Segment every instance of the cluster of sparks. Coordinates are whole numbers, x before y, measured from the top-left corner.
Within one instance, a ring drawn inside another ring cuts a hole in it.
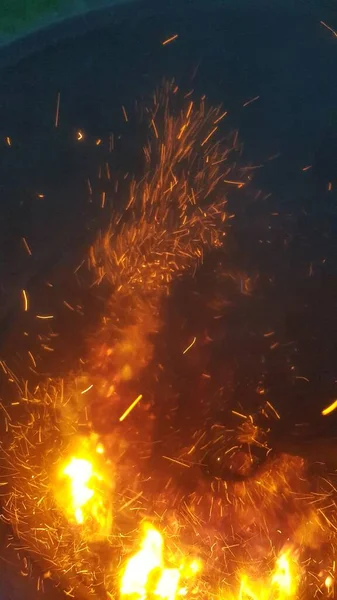
[[[246,181],[237,176],[230,154],[236,146],[236,136],[226,148],[216,140],[216,132],[225,113],[220,109],[207,111],[203,100],[198,106],[187,96],[183,108],[172,110],[172,102],[179,91],[172,83],[157,94],[146,113],[152,140],[144,147],[145,175],[140,181],[131,181],[124,209],[113,214],[109,227],[98,235],[96,243],[90,248],[88,263],[94,286],[107,286],[110,293],[98,332],[91,336],[81,372],[67,381],[46,381],[31,392],[18,386],[19,398],[4,410],[6,432],[2,442],[4,506],[3,517],[13,527],[13,543],[39,558],[42,570],[61,582],[69,595],[81,597],[82,592],[121,598],[175,600],[181,596],[249,600],[280,600],[298,597],[303,587],[311,598],[320,593],[333,594],[336,519],[333,482],[328,480],[313,490],[302,458],[282,456],[270,462],[253,481],[229,484],[217,478],[209,482],[199,476],[195,490],[181,493],[168,476],[160,492],[151,495],[151,482],[158,474],[143,473],[141,464],[151,443],[152,409],[139,392],[129,403],[123,394],[127,383],[133,383],[154,357],[151,336],[161,328],[160,308],[174,280],[186,273],[192,276],[203,260],[204,253],[222,246],[226,229],[226,194],[229,186],[242,187]],[[173,458],[183,469],[192,470],[200,465],[214,440],[205,442],[203,431],[197,432],[188,447]],[[139,551],[135,548],[141,527],[143,532]],[[141,420],[128,425],[131,413]],[[24,305],[28,311],[28,299],[23,293]]]

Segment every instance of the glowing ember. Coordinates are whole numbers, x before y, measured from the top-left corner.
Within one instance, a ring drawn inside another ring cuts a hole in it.
[[[145,536],[141,544],[141,548],[134,556],[130,558],[127,564],[122,577],[120,590],[122,595],[129,596],[144,600],[151,595],[154,595],[167,600],[173,600],[178,595],[185,595],[186,589],[181,585],[183,578],[187,580],[197,574],[200,570],[201,566],[199,561],[194,560],[186,567],[180,564],[179,568],[166,568],[164,565],[164,559],[163,554],[164,544],[162,536],[156,529],[150,526],[146,526],[145,531]]]

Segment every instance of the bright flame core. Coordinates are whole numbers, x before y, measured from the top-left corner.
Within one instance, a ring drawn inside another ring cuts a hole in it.
[[[113,479],[106,470],[108,465],[105,461],[104,446],[95,439],[90,438],[79,438],[69,458],[61,467],[59,475],[66,485],[61,488],[62,492],[58,491],[56,495],[61,506],[69,521],[85,527],[85,532],[90,536],[90,540],[106,538],[111,533],[112,519],[111,507],[113,487]]]
[[[282,552],[276,561],[275,568],[269,580],[260,580],[254,581],[249,579],[247,575],[242,576],[239,595],[239,600],[275,600],[273,599],[283,600],[296,597],[298,586],[299,576],[298,567],[295,558],[288,549]]]
[[[94,495],[94,490],[89,487],[88,485],[93,478],[93,469],[92,465],[89,461],[84,459],[72,458],[63,471],[63,473],[69,477],[71,481],[71,495],[74,514],[76,520],[78,524],[83,524],[84,520],[84,516],[83,509],[84,507]]]
[[[178,595],[186,595],[186,589],[180,585],[183,578],[188,579],[196,574],[200,570],[201,566],[200,562],[196,560],[185,566],[181,565],[177,568],[165,568],[163,553],[164,547],[162,535],[152,526],[147,525],[145,529],[145,535],[141,545],[141,549],[133,556],[128,561],[122,576],[120,589],[121,595],[132,596],[138,600],[144,600],[152,594],[166,600],[173,600]]]

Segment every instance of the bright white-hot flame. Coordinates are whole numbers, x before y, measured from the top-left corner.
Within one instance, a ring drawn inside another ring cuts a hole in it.
[[[291,597],[296,590],[296,577],[294,577],[294,573],[292,571],[292,560],[290,556],[290,552],[286,551],[279,556],[276,563],[276,568],[272,578],[272,584],[279,588],[279,589],[282,594]]]
[[[64,469],[63,473],[69,477],[71,481],[71,491],[72,501],[75,518],[78,524],[82,524],[84,521],[83,508],[94,495],[94,491],[88,485],[93,476],[93,469],[92,465],[89,461],[84,459],[72,458],[69,464]]]
[[[282,600],[295,598],[298,587],[298,567],[295,558],[289,549],[282,552],[276,561],[275,568],[269,580],[258,581],[250,580],[247,575],[242,576],[239,595],[239,600]]]
[[[174,600],[177,596],[184,595],[187,591],[180,584],[182,578],[188,579],[195,576],[200,569],[200,565],[199,561],[194,560],[187,567],[179,566],[179,568],[165,568],[163,555],[164,545],[162,535],[154,528],[148,525],[145,529],[145,535],[140,549],[134,556],[130,558],[123,572],[120,591],[122,596],[132,596],[138,600],[144,600],[150,595],[154,595],[165,600]]]
[[[126,567],[122,578],[121,593],[127,595],[135,594],[141,598],[145,598],[146,594],[146,590],[149,574],[156,569],[161,567],[162,562],[163,542],[161,535],[155,529],[149,528],[141,545],[141,549],[130,559]]]
[[[102,443],[94,436],[75,439],[73,444],[72,452],[59,469],[56,485],[63,479],[63,485],[55,489],[56,498],[70,522],[74,522],[79,525],[85,525],[82,535],[89,536],[91,540],[105,538],[111,533],[112,519],[112,495],[114,487],[113,471],[110,463],[109,470],[105,455],[105,449]]]

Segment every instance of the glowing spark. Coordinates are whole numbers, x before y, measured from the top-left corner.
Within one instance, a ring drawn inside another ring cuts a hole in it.
[[[280,415],[272,404],[268,401],[267,400],[266,404],[272,411],[278,420],[279,419],[281,418]]]
[[[214,133],[217,131],[218,127],[214,127],[211,131],[201,143],[201,146],[204,146]]]
[[[337,398],[336,400],[332,402],[329,406],[322,410],[321,414],[324,416],[325,416],[333,412],[337,407]]]
[[[68,308],[69,310],[74,311],[75,311],[74,307],[71,306],[68,302],[64,300],[63,302],[64,306]]]
[[[163,47],[164,46],[170,43],[178,38],[178,34],[176,34],[174,35],[162,42]]]
[[[228,113],[228,111],[226,111],[222,113],[214,122],[214,124],[216,124],[220,122]]]
[[[79,130],[77,133],[77,139],[78,141],[82,141],[84,137],[83,132]]]
[[[49,320],[54,319],[54,315],[36,315],[36,318],[42,320]]]
[[[246,107],[260,98],[260,96],[257,96],[253,98],[243,104],[243,107]]]
[[[28,354],[35,368],[36,368],[37,365],[33,355],[29,350],[28,353]]]
[[[55,123],[55,127],[57,128],[59,123],[59,119],[60,101],[60,92],[58,92],[57,97],[56,110]]]
[[[124,421],[125,419],[135,407],[143,397],[141,393],[131,404],[125,411],[119,419],[120,422]]]
[[[24,311],[27,312],[29,307],[28,298],[26,290],[23,289],[22,292],[24,303]]]
[[[152,118],[151,124],[154,130],[155,136],[158,139],[159,138],[158,131],[155,124],[154,120]]]
[[[11,138],[7,136],[6,138],[6,142],[8,146],[11,146],[12,142],[11,143]]]
[[[125,108],[123,104],[122,107],[122,109],[125,121],[128,122],[128,116]]]
[[[24,245],[25,249],[30,257],[32,254],[32,252],[25,238],[23,236],[22,241]]]
[[[320,21],[320,24],[330,31],[334,36],[335,37],[337,37],[337,32],[334,30],[328,25],[323,21]]]
[[[197,338],[195,336],[192,341],[183,352],[183,354],[185,354],[192,348],[195,343]]]
[[[85,389],[82,391],[81,392],[82,395],[86,394],[87,392],[93,388],[93,384],[90,385]]]
[[[237,181],[233,180],[229,180],[225,179],[224,181],[223,179],[224,183],[225,183],[238,186],[240,188],[244,186],[244,182]]]

